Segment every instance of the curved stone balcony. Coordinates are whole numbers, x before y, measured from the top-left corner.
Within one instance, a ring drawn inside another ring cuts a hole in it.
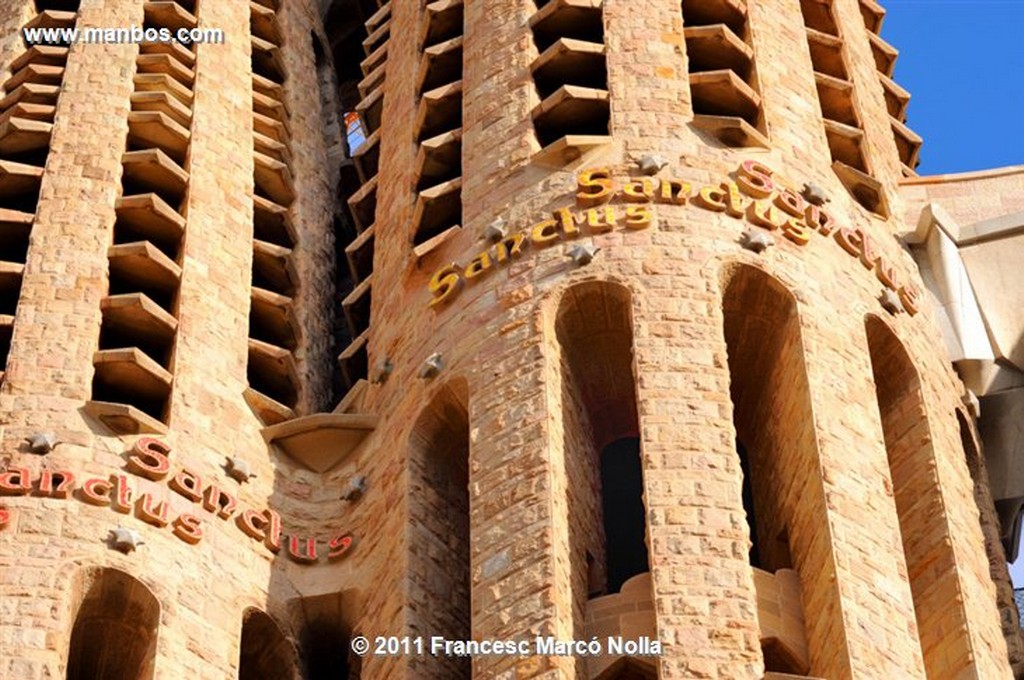
[[[767,680],[810,680],[805,674],[810,666],[798,575],[794,569],[781,569],[773,573],[754,568],[753,573],[757,602],[761,643],[767,668],[787,668],[788,673],[769,671],[763,676]],[[586,639],[595,636],[602,640],[609,636],[618,636],[626,640],[657,639],[656,621],[650,572],[632,577],[624,583],[620,592],[593,599],[587,603],[586,622]],[[657,678],[657,664],[653,657],[614,656],[606,654],[587,659],[587,679],[603,680],[622,677],[635,678]]]

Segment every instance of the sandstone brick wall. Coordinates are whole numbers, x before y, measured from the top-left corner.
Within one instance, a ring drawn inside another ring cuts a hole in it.
[[[900,182],[900,192],[907,206],[903,217],[909,229],[915,227],[921,211],[928,202],[938,202],[960,226],[967,226],[979,221],[1024,211],[1024,168],[1015,166],[988,171],[908,178]]]

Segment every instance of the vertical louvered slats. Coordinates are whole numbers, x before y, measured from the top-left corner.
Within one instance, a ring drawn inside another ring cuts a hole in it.
[[[293,417],[301,393],[294,354],[300,339],[293,313],[293,301],[297,280],[291,259],[296,237],[290,221],[289,209],[295,198],[290,145],[289,111],[285,95],[287,72],[280,49],[282,38],[278,23],[276,3],[250,1],[250,27],[252,47],[253,107],[254,217],[253,258],[247,372],[249,386],[245,398],[268,425]]]
[[[176,43],[160,44],[142,43],[137,57],[126,150],[122,158],[122,191],[117,203],[113,242],[108,251],[109,269],[109,293],[101,303],[102,321],[98,350],[94,356],[93,400],[89,410],[125,432],[159,431],[167,419],[173,377],[172,356],[177,328],[177,295],[180,286],[182,246],[186,225],[184,206],[190,178],[185,166],[190,142],[195,78],[195,54],[192,48]],[[144,29],[194,28],[197,24],[193,2],[161,0],[144,3]]]
[[[801,9],[814,72],[824,129],[835,172],[857,202],[870,211],[885,216],[887,210],[880,183],[873,177],[865,153],[865,136],[854,98],[854,87],[843,51],[843,38],[834,14],[831,0],[801,0]]]
[[[681,7],[688,60],[688,70],[695,126],[706,131],[728,146],[767,146],[761,97],[754,61],[746,3],[742,0],[683,0]]]
[[[3,380],[14,325],[31,230],[35,215],[43,173],[49,151],[58,98],[62,87],[69,48],[62,45],[26,45],[24,51],[11,62],[11,75],[2,85],[0,100],[0,384]],[[70,2],[38,2],[36,15],[26,22],[25,27],[74,28],[78,17],[78,1]]]
[[[362,79],[357,86],[360,101],[354,109],[366,139],[348,152],[356,170],[359,187],[345,199],[356,236],[343,251],[355,287],[340,302],[341,312],[351,340],[337,358],[343,388],[350,390],[368,375],[367,341],[370,331],[370,313],[372,298],[372,280],[381,131],[380,127],[384,101],[386,75],[391,28],[391,2],[384,2],[365,22],[365,38],[361,45],[365,58],[361,63]]]
[[[531,65],[531,72],[540,100],[532,112],[533,125],[542,150],[541,157],[555,161],[578,156],[583,148],[604,144],[609,140],[610,118],[609,90],[604,40],[603,0],[536,0],[537,10],[529,19],[538,55]]]

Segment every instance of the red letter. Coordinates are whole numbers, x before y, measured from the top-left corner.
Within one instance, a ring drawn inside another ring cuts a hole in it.
[[[238,516],[236,521],[239,527],[245,534],[254,539],[262,541],[266,538],[265,529],[268,522],[263,515],[251,509],[247,509]]]
[[[60,499],[66,499],[74,487],[74,476],[71,472],[65,471],[60,471],[42,470],[39,482],[39,492],[42,497],[50,496]],[[55,479],[59,480],[55,491],[53,484]]]
[[[191,545],[195,545],[202,539],[203,533],[200,519],[190,514],[182,514],[173,522],[173,533],[183,541]]]
[[[819,233],[825,236],[829,236],[837,226],[836,221],[831,214],[822,208],[812,205],[808,205],[806,209],[805,215],[807,223],[812,229],[817,229]]]
[[[317,560],[316,538],[311,538],[305,539],[305,552],[300,551],[300,543],[301,539],[297,536],[291,536],[289,539],[289,554],[296,562],[303,563],[311,563]]]
[[[806,206],[804,199],[800,196],[788,189],[783,189],[775,196],[775,204],[790,215],[795,217],[799,217],[803,216]]]
[[[770,178],[774,172],[766,166],[756,161],[748,160],[741,165],[738,179],[738,183],[743,191],[754,198],[767,198],[775,189],[774,183]]]
[[[31,485],[30,472],[28,468],[11,468],[0,475],[0,496],[15,495],[25,495],[31,491]]]
[[[860,261],[866,269],[871,270],[875,263],[879,258],[875,243],[868,234],[859,229],[857,231],[861,239],[860,250]]]
[[[328,558],[333,559],[338,558],[346,554],[350,548],[354,540],[351,534],[343,533],[334,537],[329,544],[329,549]]]
[[[170,452],[170,448],[162,442],[150,437],[144,437],[137,441],[128,460],[128,470],[134,474],[153,480],[160,480],[169,472],[170,464],[167,456]]]
[[[128,477],[125,475],[112,475],[111,479],[115,492],[111,500],[111,507],[118,512],[126,514],[131,513],[132,505],[133,492],[128,483]]]
[[[210,485],[206,490],[203,506],[206,510],[216,513],[217,516],[223,519],[229,518],[236,508],[237,502],[235,498],[215,485]]]
[[[111,485],[109,481],[101,478],[92,478],[85,481],[81,489],[82,500],[87,503],[98,506],[104,506],[109,505],[109,501],[108,495],[111,489]]]
[[[155,526],[160,527],[166,526],[168,522],[167,517],[168,514],[166,501],[159,502],[154,509],[153,504],[153,499],[151,494],[144,494],[140,496],[136,505],[137,511],[137,516],[142,520]]]
[[[180,471],[169,483],[169,487],[180,495],[193,502],[199,502],[202,497],[202,478],[186,468]]]
[[[860,243],[858,231],[849,229],[845,226],[835,232],[835,239],[843,249],[851,255],[856,256],[860,256]]]
[[[904,285],[898,291],[902,304],[910,316],[916,315],[920,309],[918,304],[920,294],[917,289],[909,285]]]
[[[268,527],[266,533],[266,546],[272,551],[276,553],[280,551],[281,547],[281,532],[282,532],[280,516],[272,510],[267,509],[266,513],[268,522]]]

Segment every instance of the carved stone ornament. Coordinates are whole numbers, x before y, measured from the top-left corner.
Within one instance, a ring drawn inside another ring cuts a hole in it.
[[[26,438],[31,452],[35,454],[44,455],[50,453],[59,443],[54,433],[50,432],[38,432]]]
[[[773,237],[765,231],[759,229],[757,230],[745,230],[741,236],[741,245],[746,249],[758,254],[763,253],[766,249],[775,245]]]
[[[349,479],[349,483],[340,499],[349,502],[353,502],[359,500],[363,496],[367,489],[367,480],[365,476],[361,475],[355,475]]]
[[[600,250],[600,248],[590,244],[577,244],[569,247],[568,254],[577,265],[582,266],[589,264]]]
[[[663,168],[668,165],[668,160],[661,156],[656,154],[649,154],[641,157],[637,163],[639,168],[644,175],[652,176],[657,174]]]
[[[256,476],[252,472],[248,462],[244,459],[237,457],[230,457],[225,467],[228,476],[240,483],[246,483],[252,478]]]
[[[110,530],[110,537],[114,548],[125,554],[135,551],[139,546],[145,543],[138,532],[132,529],[119,526],[115,529]]]
[[[902,302],[897,294],[886,287],[878,298],[883,308],[884,309],[894,316],[905,311]]]
[[[490,242],[496,242],[500,241],[506,237],[508,233],[507,224],[503,218],[499,217],[488,225],[484,231],[484,239]]]
[[[435,352],[426,359],[421,367],[418,376],[423,379],[427,379],[435,377],[444,367],[443,356],[439,353]]]
[[[803,198],[813,205],[820,207],[829,202],[830,200],[823,189],[817,185],[812,183],[805,183],[800,193]]]

